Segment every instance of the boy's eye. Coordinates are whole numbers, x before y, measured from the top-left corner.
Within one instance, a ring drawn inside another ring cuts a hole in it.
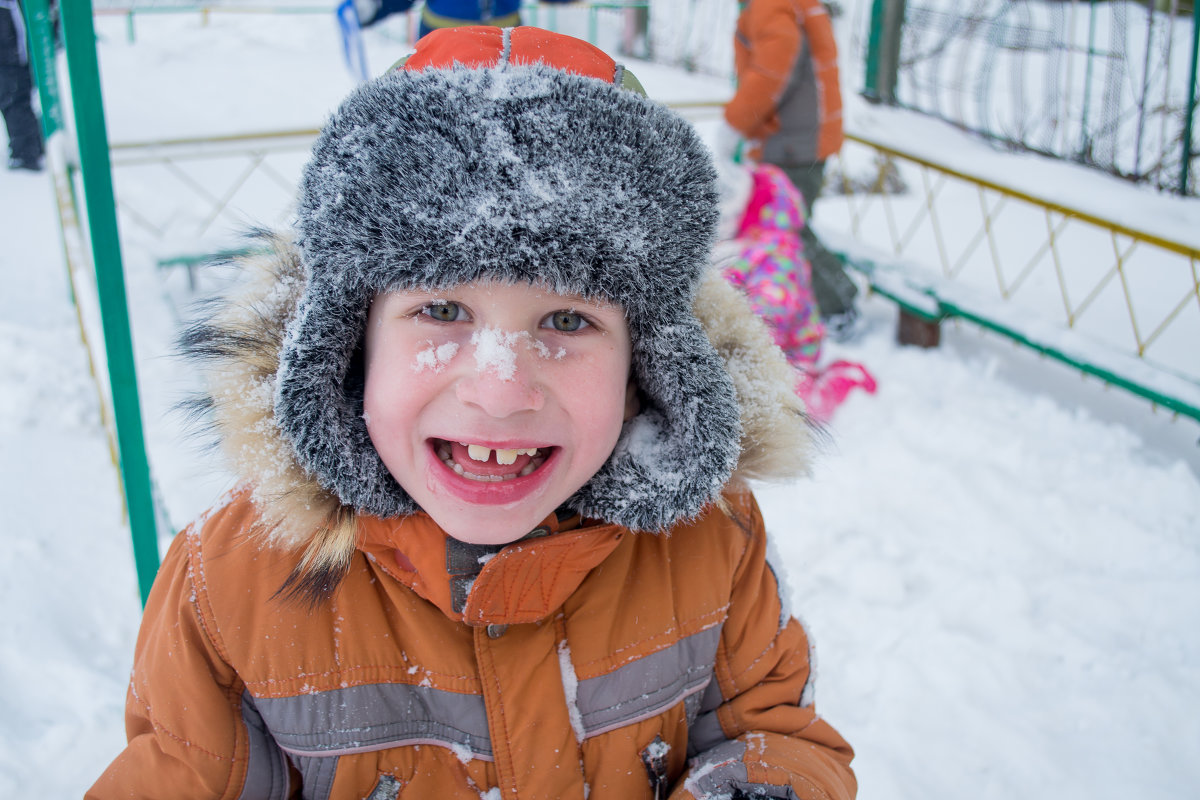
[[[466,314],[456,302],[441,302],[439,303],[432,303],[423,309],[423,313],[437,321],[448,322],[458,321]]]
[[[588,326],[589,323],[580,315],[574,312],[566,311],[560,311],[552,313],[547,321],[555,330],[563,332],[573,332]]]

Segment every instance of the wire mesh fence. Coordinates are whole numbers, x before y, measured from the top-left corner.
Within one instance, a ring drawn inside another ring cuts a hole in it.
[[[1196,195],[1194,135],[1190,120],[1195,113],[1195,23],[1192,3],[1182,0],[909,0],[905,5],[894,96],[896,104],[943,119],[1010,147],[1074,161],[1165,191]]]

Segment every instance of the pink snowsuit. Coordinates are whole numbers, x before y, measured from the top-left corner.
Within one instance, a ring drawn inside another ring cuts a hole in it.
[[[752,188],[735,238],[736,254],[721,266],[723,277],[747,296],[754,311],[768,324],[774,339],[798,373],[796,392],[805,400],[810,413],[819,421],[827,421],[852,389],[860,386],[869,393],[875,393],[875,380],[862,365],[846,361],[836,361],[823,368],[817,367],[825,333],[811,284],[811,266],[805,255],[800,233],[806,223],[803,200],[799,192],[779,167],[763,163],[751,168]]]
[[[753,168],[751,193],[736,236],[740,249],[735,259],[721,267],[724,278],[745,293],[756,313],[768,323],[776,342],[795,366],[814,366],[819,358],[824,331],[811,287],[811,267],[805,256],[800,234],[806,223],[801,195],[779,167],[761,163]]]

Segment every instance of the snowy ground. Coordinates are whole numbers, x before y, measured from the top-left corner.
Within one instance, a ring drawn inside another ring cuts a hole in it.
[[[939,350],[900,349],[892,340],[896,311],[880,298],[863,302],[870,325],[860,341],[827,353],[866,363],[880,382],[876,396],[853,395],[831,424],[811,480],[759,493],[786,567],[796,610],[809,623],[819,648],[818,705],[855,745],[862,797],[882,800],[1028,797],[1091,800],[1192,797],[1200,786],[1200,683],[1195,680],[1200,654],[1200,425],[1154,413],[1148,405],[969,327],[946,326]],[[0,797],[79,797],[123,744],[122,704],[139,612],[129,541],[93,381],[67,284],[51,188],[47,177],[0,172],[0,377],[0,502],[7,509],[0,583],[0,685],[6,686],[0,728]],[[103,74],[112,140],[315,126],[350,85],[325,20],[281,20],[264,27],[239,16],[201,29],[186,18],[139,23],[137,43],[127,44],[121,24],[101,25]],[[206,506],[227,484],[217,464],[188,444],[170,407],[188,386],[188,374],[168,354],[185,291],[179,274],[155,269],[150,244],[127,242],[128,284],[151,460],[172,521],[178,525]],[[636,71],[653,95],[703,97],[693,78],[646,66]],[[379,65],[387,63],[389,42],[376,41]]]

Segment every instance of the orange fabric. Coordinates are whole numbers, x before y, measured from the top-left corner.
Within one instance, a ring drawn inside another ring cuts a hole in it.
[[[498,66],[503,47],[503,29],[487,26],[470,26],[455,28],[445,28],[432,31],[418,41],[415,51],[404,63],[403,70],[420,71],[426,68],[447,68],[459,64],[473,68]]]
[[[517,27],[512,29],[510,44],[510,62],[517,65],[541,63],[578,75],[595,78],[613,84],[616,71],[616,62],[600,49],[582,40],[568,38],[534,27]]]
[[[812,161],[822,160],[839,151],[844,139],[842,120],[842,105],[835,38],[831,22],[820,0],[749,0],[739,15],[734,43],[736,72],[739,84],[734,96],[725,107],[724,115],[727,122],[748,140],[761,142],[781,132],[778,103],[788,87],[803,41],[807,39],[816,79],[819,101],[820,131]],[[758,158],[761,152],[752,152],[751,157]]]
[[[486,563],[475,581],[467,605],[461,613],[453,611],[444,551],[445,534],[424,513],[392,522],[367,517],[360,525],[362,549],[376,558],[382,568],[443,611],[448,617],[475,626],[493,624],[516,624],[538,622],[563,603],[587,573],[606,558],[628,531],[613,525],[593,525],[561,533],[555,515],[548,516],[540,525],[555,535],[511,544]],[[393,560],[399,569],[389,568]]]
[[[359,750],[338,757],[328,779],[332,800],[357,800],[368,795],[382,774],[396,778],[403,796],[476,799],[498,787],[502,796],[534,799],[651,800],[651,786],[639,754],[659,736],[669,747],[667,772],[676,797],[687,797],[689,713],[685,700],[578,740],[562,664],[566,659],[578,681],[613,675],[694,635],[720,627],[713,679],[725,700],[715,712],[722,734],[745,741],[748,775],[791,786],[798,797],[852,798],[855,790],[850,747],[809,707],[796,704],[810,677],[807,638],[795,620],[781,627],[777,584],[765,559],[766,541],[756,504],[749,494],[729,495],[730,515],[715,510],[664,535],[639,534],[606,524],[581,527],[509,546],[486,562],[466,605],[471,622],[509,624],[499,636],[481,624],[467,625],[431,598],[448,596],[444,549],[435,526],[421,515],[403,522],[366,519],[349,573],[330,600],[312,609],[277,597],[277,590],[299,557],[253,540],[256,513],[245,492],[175,537],[152,590],[137,647],[127,706],[128,745],[86,797],[238,798],[242,796],[252,755],[241,707],[247,694],[259,703],[378,685],[406,685],[483,698],[494,759],[470,758],[437,742]],[[395,555],[399,547],[418,573],[405,573]],[[298,796],[299,772],[292,770],[291,796]]]
[[[508,30],[510,35],[508,61],[515,65],[544,64],[564,71],[613,83],[617,64],[603,51],[584,41],[563,36],[534,27],[516,27]],[[447,68],[457,63],[473,68],[498,66],[504,53],[504,29],[487,26],[470,26],[435,30],[420,39],[413,54],[405,61],[403,69],[417,71],[427,68]]]

